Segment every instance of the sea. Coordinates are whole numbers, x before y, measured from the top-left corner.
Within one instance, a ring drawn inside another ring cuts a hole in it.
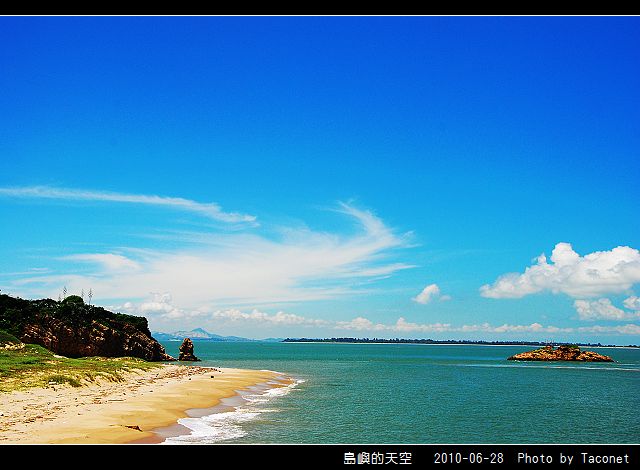
[[[524,362],[506,361],[508,356],[536,348],[524,346],[309,343],[233,342],[195,342],[195,352],[203,366],[274,370],[295,378],[295,383],[283,388],[254,387],[210,410],[201,410],[181,420],[181,435],[168,437],[165,443],[390,443],[640,443],[640,348],[586,348],[612,357],[616,363]],[[163,342],[168,353],[177,356],[180,342]]]

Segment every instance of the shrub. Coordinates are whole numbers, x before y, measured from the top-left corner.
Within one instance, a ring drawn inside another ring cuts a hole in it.
[[[0,330],[0,346],[3,346],[9,344],[20,344],[21,342],[19,339],[12,335],[2,330]]]

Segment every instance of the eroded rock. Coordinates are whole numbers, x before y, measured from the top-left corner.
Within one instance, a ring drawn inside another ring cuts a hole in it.
[[[180,352],[178,360],[181,361],[201,361],[194,354],[194,346],[192,340],[189,338],[185,338],[179,349]]]

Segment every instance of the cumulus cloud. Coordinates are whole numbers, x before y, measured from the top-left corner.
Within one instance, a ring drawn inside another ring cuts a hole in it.
[[[597,300],[574,300],[574,306],[581,320],[612,320],[621,321],[634,318],[639,315],[632,314],[614,306],[609,298],[601,298]]]
[[[172,295],[168,292],[162,293],[152,292],[150,299],[140,303],[126,302],[123,306],[112,307],[116,310],[129,314],[153,317],[158,317],[169,320],[180,320],[199,316],[200,312],[196,311],[190,311],[179,308],[172,304]]]
[[[392,331],[405,332],[444,332],[452,330],[450,324],[437,323],[427,324],[422,324],[407,322],[403,317],[399,317],[395,324],[391,325],[390,328]]]
[[[382,331],[388,329],[387,325],[379,324],[375,324],[370,320],[366,318],[362,317],[357,317],[349,321],[337,321],[333,328],[344,330],[369,331]]]
[[[221,309],[210,311],[206,308],[190,309],[180,308],[174,305],[171,293],[164,293],[152,293],[149,299],[139,303],[127,302],[120,306],[116,306],[111,308],[130,314],[148,316],[153,319],[155,317],[165,320],[184,320],[196,318],[203,320],[215,320],[219,322],[244,323],[255,325],[269,325],[282,326],[286,325],[309,326],[324,326],[328,324],[326,320],[308,318],[298,315],[281,311],[271,314],[255,309],[249,312],[244,312],[238,309]]]
[[[243,321],[248,321],[253,323],[277,325],[282,326],[282,325],[323,326],[329,323],[324,320],[316,319],[312,319],[297,315],[280,311],[274,314],[266,313],[255,309],[248,313],[235,309],[228,309],[226,310],[219,310],[212,313],[211,317],[220,320],[229,320],[234,322]]]
[[[152,205],[193,212],[214,220],[230,223],[255,223],[256,216],[223,211],[217,203],[202,203],[187,199],[175,197],[168,197],[153,195],[130,194],[100,191],[49,187],[50,186],[31,186],[29,187],[10,187],[0,188],[0,195],[14,197],[85,201],[95,201]]]
[[[426,286],[417,296],[412,299],[414,301],[420,304],[426,304],[437,298],[442,301],[450,300],[452,298],[447,295],[441,295],[440,289],[438,285],[434,283]]]
[[[623,305],[628,309],[633,310],[640,310],[640,297],[636,296],[631,296],[629,297],[623,301]]]
[[[388,324],[380,323],[375,323],[364,317],[358,317],[350,321],[339,321],[334,324],[334,328],[338,330],[348,330],[378,332],[407,333],[412,333],[416,332],[423,333],[468,333],[472,332],[495,333],[568,333],[576,331],[572,328],[563,328],[552,326],[544,326],[539,323],[533,323],[526,325],[518,325],[504,324],[495,326],[488,323],[464,325],[456,326],[449,323],[416,323],[407,321],[404,317],[399,317],[395,323]]]
[[[481,296],[491,298],[518,298],[544,291],[550,291],[554,293],[563,293],[575,298],[585,298],[614,293],[621,293],[631,288],[633,284],[640,282],[640,251],[627,246],[619,246],[608,251],[600,251],[581,256],[575,252],[570,243],[558,243],[552,252],[550,264],[544,254],[540,255],[532,266],[526,268],[524,273],[508,273],[501,276],[492,284],[483,285],[480,289]]]
[[[334,324],[334,329],[343,330],[370,331],[375,332],[385,331],[390,332],[436,332],[453,331],[450,324],[437,323],[427,324],[421,324],[409,322],[403,317],[399,317],[396,322],[391,324],[375,323],[368,319],[363,317],[358,317],[350,321],[339,321]]]
[[[580,327],[575,330],[581,333],[612,334],[621,335],[640,335],[640,325],[634,324],[625,324],[627,325],[613,326],[603,326],[597,325],[589,327]]]

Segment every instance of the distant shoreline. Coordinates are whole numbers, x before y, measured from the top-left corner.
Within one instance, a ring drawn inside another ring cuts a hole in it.
[[[477,346],[500,347],[516,346],[535,347],[541,346],[538,344],[496,344],[474,343],[424,343],[382,342],[342,342],[320,341],[283,341],[283,343],[296,344],[360,344],[383,345],[399,345],[406,344],[428,346]],[[591,346],[587,346],[580,344],[581,347],[598,348],[602,348],[629,349],[634,350],[640,348],[640,346],[617,346],[613,345]]]
[[[493,346],[530,346],[537,347],[550,345],[554,346],[558,346],[566,344],[574,344],[581,347],[598,348],[611,348],[636,349],[640,347],[637,345],[607,345],[599,343],[573,343],[555,342],[495,341],[442,340],[420,339],[388,339],[373,338],[375,339],[361,338],[287,338],[282,341],[284,343],[319,343],[342,344],[410,344],[433,345],[457,345],[461,346],[470,345]]]

